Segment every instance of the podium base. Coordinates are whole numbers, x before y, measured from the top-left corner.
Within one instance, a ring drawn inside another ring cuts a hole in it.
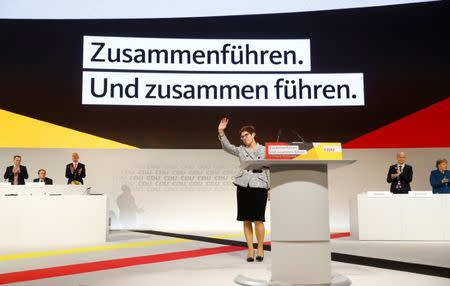
[[[291,284],[283,282],[275,281],[268,281],[255,279],[246,277],[242,275],[238,275],[234,280],[236,284],[244,286],[347,286],[351,285],[351,280],[345,276],[337,273],[332,273],[331,283],[311,284]]]

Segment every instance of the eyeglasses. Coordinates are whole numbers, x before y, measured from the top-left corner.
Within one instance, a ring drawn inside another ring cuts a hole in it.
[[[248,133],[246,133],[239,138],[242,139],[243,139],[251,135]]]

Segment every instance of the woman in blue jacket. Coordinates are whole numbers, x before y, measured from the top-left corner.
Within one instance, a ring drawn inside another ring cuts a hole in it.
[[[436,163],[436,167],[437,169],[432,171],[430,175],[430,183],[432,187],[432,191],[434,194],[445,193],[450,193],[449,178],[450,180],[450,172],[448,169],[447,171],[448,161],[445,159],[439,159]]]

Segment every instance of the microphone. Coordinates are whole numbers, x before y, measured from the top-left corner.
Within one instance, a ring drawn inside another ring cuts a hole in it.
[[[87,187],[82,193],[82,195],[90,195],[91,194],[90,191],[92,187]]]
[[[299,134],[298,132],[293,129],[289,128],[281,128],[279,129],[278,130],[277,137],[277,141],[275,142],[279,142],[279,139],[282,133],[283,129],[287,129],[289,131],[301,140],[301,142],[291,142],[294,143],[304,143],[305,141]]]
[[[276,142],[279,142],[279,139],[281,135],[282,131],[281,127],[279,130],[278,128],[277,138]]]
[[[298,132],[292,129],[289,130],[296,135],[301,141],[301,143],[304,143],[305,142],[303,138],[300,136]]]

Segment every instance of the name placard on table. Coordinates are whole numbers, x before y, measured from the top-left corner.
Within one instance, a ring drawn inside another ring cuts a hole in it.
[[[393,194],[389,191],[368,191],[367,193],[367,197],[372,198],[387,198],[392,197]]]
[[[368,191],[367,193],[367,197],[372,198],[388,198],[394,196],[394,194],[389,191]],[[429,198],[433,197],[433,193],[430,191],[409,191],[408,193],[408,197],[411,198]]]
[[[432,191],[410,191],[408,194],[410,198],[429,198],[433,197],[433,195]]]

